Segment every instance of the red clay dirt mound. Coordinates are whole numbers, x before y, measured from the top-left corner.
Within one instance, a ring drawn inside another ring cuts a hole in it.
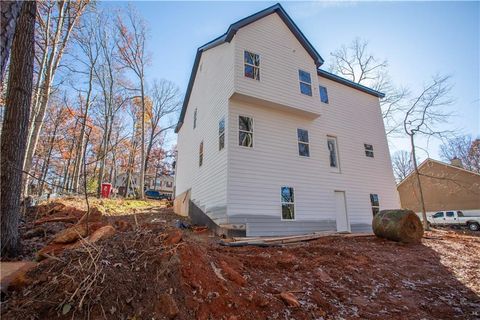
[[[219,246],[208,237],[183,230],[179,238],[177,230],[170,228],[163,222],[155,223],[151,222],[129,231],[116,233],[107,239],[67,251],[56,258],[43,261],[26,275],[28,285],[21,290],[14,292],[2,308],[2,319],[50,319],[54,318],[69,319],[199,319],[356,319],[474,319],[478,317],[479,287],[467,288],[452,272],[439,261],[445,257],[441,248],[430,249],[433,240],[427,239],[420,245],[405,245],[372,237],[326,237],[311,242],[282,247],[259,248],[255,247],[232,248]],[[479,242],[463,238],[453,244],[460,257],[480,248]],[[463,264],[464,273],[478,273],[474,264]],[[448,263],[457,263],[449,258]]]

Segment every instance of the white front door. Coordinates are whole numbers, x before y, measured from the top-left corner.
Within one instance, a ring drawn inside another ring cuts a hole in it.
[[[350,231],[350,228],[346,206],[346,202],[345,193],[344,191],[335,191],[335,195],[336,215],[336,219],[337,231],[339,232],[346,231]]]

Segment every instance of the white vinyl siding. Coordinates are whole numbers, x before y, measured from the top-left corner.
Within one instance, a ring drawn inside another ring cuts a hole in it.
[[[234,69],[233,56],[233,46],[227,43],[203,52],[201,59],[202,69],[198,70],[185,116],[185,122],[179,131],[177,143],[178,157],[176,167],[175,188],[176,196],[190,190],[190,197],[194,203],[208,212],[211,208],[226,207],[227,203],[227,149],[219,153],[219,134],[217,130],[220,119],[225,118],[225,128],[229,128],[227,115],[228,111],[228,99],[233,92],[233,73]],[[199,144],[203,140],[204,146],[204,155],[203,164],[199,168]],[[197,107],[197,119],[196,128],[193,129],[194,112]],[[228,139],[228,133],[225,131],[225,138]],[[225,149],[229,148],[225,142]]]
[[[292,108],[319,114],[322,105],[318,91],[318,80],[316,74],[316,65],[311,57],[277,14],[272,14],[239,29],[231,43],[235,44],[235,92],[288,106]],[[244,76],[244,50],[260,55],[260,81],[256,81]],[[299,69],[309,73],[311,77],[311,83],[312,97],[301,93],[299,89]]]
[[[371,224],[372,210],[368,190],[377,190],[381,203],[381,208],[398,208],[399,204],[378,99],[372,96],[325,79],[319,80],[328,84],[331,108],[324,110],[322,116],[314,120],[271,108],[235,100],[230,100],[229,113],[229,122],[238,121],[238,115],[248,114],[255,119],[255,148],[250,150],[239,147],[229,149],[228,185],[228,219],[237,222],[236,216],[247,216],[276,219],[281,223],[289,223],[280,219],[278,200],[279,186],[295,186],[295,221],[305,221],[336,220],[334,190],[344,190],[348,195],[346,199],[350,223],[354,232],[356,225],[363,225],[367,231]],[[310,149],[318,151],[310,154],[310,161],[299,162],[297,139],[292,139],[292,132],[295,133],[299,127],[308,129]],[[332,172],[329,162],[329,153],[326,138],[333,135],[336,137],[338,158],[342,174]],[[375,145],[375,167],[364,154],[364,141],[369,141]],[[238,145],[236,129],[226,128],[230,133],[229,145]],[[268,222],[254,234],[269,234]]]

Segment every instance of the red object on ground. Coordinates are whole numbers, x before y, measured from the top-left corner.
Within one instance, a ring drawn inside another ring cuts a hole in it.
[[[109,183],[102,183],[101,196],[103,198],[109,198],[111,190],[112,185]]]

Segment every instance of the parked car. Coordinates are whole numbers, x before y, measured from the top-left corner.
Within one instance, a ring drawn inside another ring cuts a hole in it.
[[[465,216],[462,211],[440,211],[428,217],[427,216],[427,220],[431,225],[448,226],[464,226],[468,227],[472,231],[476,231],[480,230],[480,216]]]
[[[150,198],[148,199],[165,200],[171,200],[171,195],[162,193],[158,192],[160,191],[152,190],[149,190],[145,191],[145,197]]]

